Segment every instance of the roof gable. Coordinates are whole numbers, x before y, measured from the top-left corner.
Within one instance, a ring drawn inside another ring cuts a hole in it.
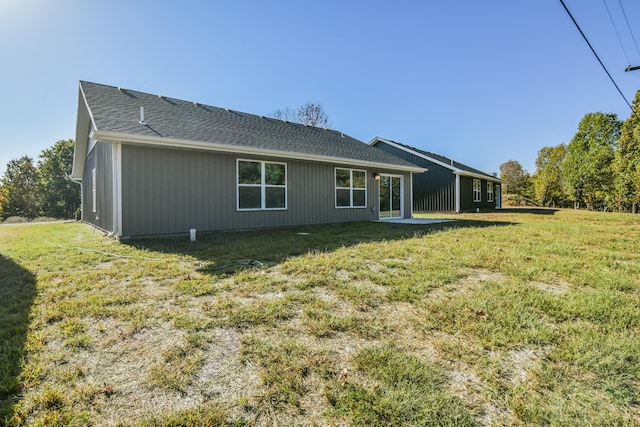
[[[279,155],[291,158],[305,158],[330,161],[342,160],[346,163],[377,165],[407,171],[423,170],[410,163],[368,145],[339,131],[309,126],[217,107],[105,85],[80,81],[80,91],[93,127],[92,135],[97,139],[109,140],[119,138],[125,142],[133,140],[161,144],[171,141],[173,146],[181,146],[204,149]]]
[[[480,177],[497,182],[502,182],[499,178],[446,157],[395,141],[379,137],[375,137],[369,144],[373,146],[379,143],[382,143],[390,145],[414,155],[423,158],[448,169],[457,174]]]

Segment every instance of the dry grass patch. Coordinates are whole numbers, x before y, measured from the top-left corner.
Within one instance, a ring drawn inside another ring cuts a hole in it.
[[[549,283],[535,281],[529,282],[529,285],[533,286],[539,289],[550,293],[556,295],[561,295],[567,293],[569,290],[571,285],[567,282],[559,279],[553,282]]]

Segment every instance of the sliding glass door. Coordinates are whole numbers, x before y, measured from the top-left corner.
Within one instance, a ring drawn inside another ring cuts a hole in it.
[[[402,193],[403,183],[403,176],[385,175],[381,175],[379,183],[379,192],[380,198],[379,205],[380,219],[401,218],[403,217],[403,199]]]

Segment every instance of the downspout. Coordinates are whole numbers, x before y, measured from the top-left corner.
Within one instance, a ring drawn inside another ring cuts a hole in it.
[[[460,199],[460,175],[456,173],[455,175],[456,177],[455,187],[456,185],[455,194],[455,209],[456,213],[460,213],[461,208],[460,205],[461,204]]]
[[[410,205],[410,218],[414,218],[413,211],[413,172],[410,172],[409,179],[409,185]],[[406,189],[405,192],[406,194]]]

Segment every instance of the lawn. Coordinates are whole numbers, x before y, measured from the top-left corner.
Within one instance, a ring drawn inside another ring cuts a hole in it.
[[[507,209],[502,212],[435,216],[456,221],[429,225],[362,223],[273,230],[200,234],[194,243],[186,237],[117,243],[84,224],[0,225],[0,425],[192,426],[351,425],[362,426],[471,425],[640,425],[640,217],[627,214],[543,210],[537,211]]]

